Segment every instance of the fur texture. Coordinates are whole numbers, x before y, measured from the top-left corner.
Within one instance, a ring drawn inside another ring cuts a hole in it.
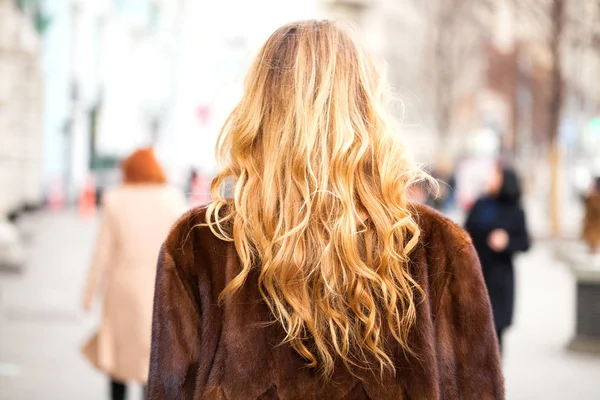
[[[284,334],[278,324],[268,324],[271,317],[259,294],[256,274],[251,275],[246,284],[233,300],[219,306],[218,297],[223,288],[241,270],[233,244],[218,240],[207,227],[196,226],[204,221],[204,209],[197,209],[185,215],[175,226],[164,245],[160,255],[156,282],[149,391],[150,400],[175,399],[206,399],[233,400],[272,399],[284,400],[317,399],[338,400],[389,399],[400,400],[504,399],[503,379],[489,301],[478,259],[468,235],[460,228],[430,209],[416,205],[415,209],[422,232],[420,243],[412,254],[411,273],[428,295],[417,300],[417,321],[410,335],[410,345],[416,355],[404,354],[393,340],[389,340],[389,348],[397,368],[397,375],[374,376],[370,371],[355,371],[360,380],[341,367],[336,369],[331,380],[323,383],[319,374],[305,366],[305,361],[288,346],[279,345]]]

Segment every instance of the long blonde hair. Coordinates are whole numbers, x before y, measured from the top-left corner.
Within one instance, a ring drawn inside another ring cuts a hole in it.
[[[417,292],[423,292],[408,270],[410,252],[418,242],[419,229],[412,216],[406,192],[412,183],[427,177],[406,155],[403,146],[398,140],[386,106],[386,84],[375,65],[345,31],[330,21],[305,21],[288,24],[275,31],[261,49],[246,78],[244,95],[227,120],[218,140],[217,154],[224,167],[212,182],[211,194],[214,201],[207,209],[206,222],[220,239],[234,242],[241,264],[241,270],[220,295],[223,301],[235,294],[245,283],[252,270],[258,271],[260,291],[274,318],[286,332],[284,343],[288,343],[312,366],[329,376],[339,360],[352,370],[365,368],[374,371],[394,370],[394,361],[386,348],[387,334],[391,334],[404,350],[410,352],[407,336],[416,318]],[[233,200],[225,197],[226,187],[231,184],[234,189]]]

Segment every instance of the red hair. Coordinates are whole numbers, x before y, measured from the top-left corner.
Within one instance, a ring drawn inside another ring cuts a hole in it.
[[[130,156],[124,160],[121,166],[125,183],[165,183],[166,179],[162,168],[156,159],[153,150],[150,148],[143,148],[135,152]]]

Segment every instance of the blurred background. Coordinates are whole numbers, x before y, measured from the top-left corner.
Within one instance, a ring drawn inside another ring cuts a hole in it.
[[[441,199],[424,199],[461,224],[475,199],[485,190],[485,180],[496,161],[512,165],[521,177],[529,231],[534,241],[533,249],[516,259],[516,311],[514,324],[506,335],[504,359],[508,399],[600,399],[600,264],[580,239],[586,213],[586,199],[600,170],[600,0],[589,0],[0,0],[0,399],[107,399],[105,378],[86,362],[79,349],[98,324],[99,311],[87,316],[81,309],[81,296],[96,237],[101,193],[121,182],[120,162],[138,148],[152,146],[170,182],[188,195],[190,205],[207,203],[210,180],[216,170],[213,150],[219,128],[238,99],[245,72],[256,51],[274,29],[287,22],[306,18],[332,18],[352,24],[368,49],[385,63],[395,97],[392,110],[401,122],[403,136],[417,160],[445,183]]]

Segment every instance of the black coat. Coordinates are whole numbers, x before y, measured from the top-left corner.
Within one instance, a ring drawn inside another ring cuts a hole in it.
[[[506,201],[485,197],[478,200],[469,213],[465,227],[473,239],[474,246],[480,258],[484,277],[490,296],[496,329],[501,330],[511,325],[513,316],[515,284],[513,258],[515,252],[526,251],[530,245],[529,237],[527,232],[524,213],[518,202]],[[491,249],[488,244],[488,236],[494,229],[504,229],[508,234],[510,239],[507,248],[503,251],[497,252]]]

